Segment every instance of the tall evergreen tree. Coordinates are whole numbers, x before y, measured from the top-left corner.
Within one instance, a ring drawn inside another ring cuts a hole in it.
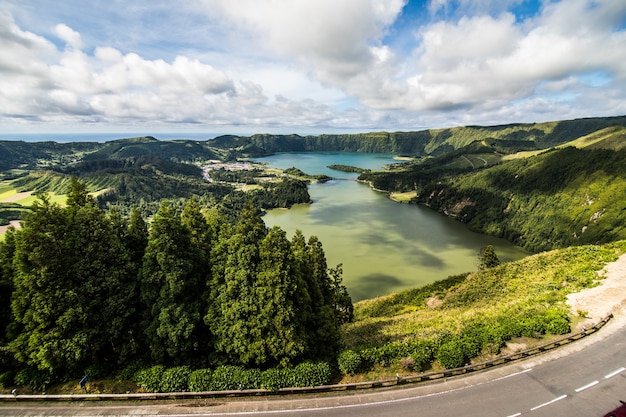
[[[84,359],[87,342],[84,334],[77,334],[75,322],[84,318],[84,313],[78,294],[66,272],[71,269],[70,252],[66,238],[70,231],[67,218],[63,210],[57,204],[51,204],[47,195],[42,195],[32,206],[31,213],[26,217],[23,228],[16,233],[14,289],[12,300],[12,311],[21,331],[11,343],[11,349],[19,361],[33,366],[50,374],[61,371],[66,365]]]
[[[145,309],[145,320],[144,327],[147,341],[154,360],[161,363],[183,364],[193,360],[198,350],[198,332],[202,332],[201,305],[199,294],[203,294],[203,280],[193,260],[198,259],[192,244],[190,230],[181,223],[180,217],[170,203],[165,201],[161,205],[151,224],[148,242],[140,274],[141,286],[141,299]]]
[[[260,261],[259,246],[266,234],[265,226],[261,218],[257,215],[256,210],[251,204],[246,204],[241,213],[233,234],[220,246],[219,259],[219,269],[214,269],[210,312],[204,320],[209,324],[214,340],[214,345],[217,352],[225,355],[230,362],[245,365],[251,365],[256,363],[256,355],[250,351],[250,347],[257,338],[258,329],[254,321],[259,314],[259,305],[256,299],[255,288],[257,277],[257,269]]]
[[[72,180],[67,207],[63,209],[43,196],[33,206],[31,214],[27,216],[23,229],[16,232],[15,273],[15,290],[12,302],[13,312],[22,329],[11,345],[17,359],[58,376],[80,374],[89,366],[117,365],[116,360],[129,343],[126,331],[128,314],[126,307],[134,291],[132,284],[128,285],[127,255],[109,220],[88,195],[83,184]]]
[[[256,299],[259,314],[254,319],[255,328],[253,333],[256,337],[249,348],[256,364],[279,364],[285,366],[291,363],[297,358],[302,356],[306,348],[306,331],[297,310],[297,300],[304,298],[297,293],[305,290],[304,286],[298,286],[298,278],[295,274],[294,259],[290,243],[283,230],[276,226],[271,229],[261,243],[259,251],[260,262],[255,287]]]

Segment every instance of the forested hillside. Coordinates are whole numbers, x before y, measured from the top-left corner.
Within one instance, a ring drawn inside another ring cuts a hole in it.
[[[411,132],[376,132],[360,134],[329,135],[325,134],[316,136],[282,135],[256,134],[250,137],[244,137],[229,135],[216,138],[208,142],[212,147],[235,149],[237,155],[258,156],[281,152],[333,151],[356,152],[391,153],[420,157],[430,155],[441,155],[479,141],[490,141],[497,144],[501,152],[509,153],[524,150],[544,149],[561,144],[610,126],[626,126],[626,115],[617,117],[580,119],[567,121],[525,124],[513,124],[498,126],[474,126],[427,130]]]
[[[568,147],[557,148],[530,156],[498,161],[493,164],[484,159],[484,166],[455,166],[461,156],[469,161],[469,157],[478,150],[487,158],[488,146],[472,146],[455,157],[454,153],[398,168],[389,172],[368,173],[360,176],[361,180],[368,181],[378,189],[389,191],[414,192],[412,202],[425,205],[465,223],[474,231],[505,238],[532,251],[539,251],[582,244],[596,244],[625,239],[624,214],[626,210],[626,151],[623,138],[624,128],[619,128],[578,139],[577,143],[585,148]]]

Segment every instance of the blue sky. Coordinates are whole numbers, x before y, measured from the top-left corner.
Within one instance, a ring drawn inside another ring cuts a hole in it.
[[[266,133],[314,133],[415,130],[463,125],[486,125],[626,114],[626,2],[614,0],[421,0],[199,0],[183,2],[164,0],[4,0],[0,5],[0,133],[118,132],[150,134],[155,132]]]

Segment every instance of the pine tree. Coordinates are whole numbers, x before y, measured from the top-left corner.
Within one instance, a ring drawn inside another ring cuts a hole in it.
[[[255,321],[259,314],[259,305],[256,299],[255,288],[257,276],[257,269],[260,261],[259,246],[266,234],[265,226],[252,204],[247,204],[242,211],[232,235],[219,244],[216,254],[219,261],[214,269],[210,312],[205,319],[211,330],[216,351],[224,355],[232,364],[250,365],[256,363],[256,356],[250,351],[250,347],[254,341],[260,337]]]
[[[256,326],[252,334],[256,336],[249,349],[256,365],[278,364],[285,366],[291,363],[305,352],[306,344],[306,337],[305,330],[297,309],[298,290],[303,292],[304,288],[298,288],[297,278],[294,274],[294,261],[290,243],[287,239],[283,230],[276,226],[271,229],[261,243],[259,251],[260,261],[255,287],[256,299],[259,314],[253,319]]]
[[[170,203],[165,201],[161,205],[151,224],[148,242],[140,274],[141,286],[141,298],[145,311],[144,328],[148,345],[154,360],[160,363],[182,364],[192,360],[199,347],[197,341],[198,333],[202,331],[200,294],[204,293],[201,276],[194,263],[197,256],[191,242],[191,235],[189,229],[181,223],[180,217]]]

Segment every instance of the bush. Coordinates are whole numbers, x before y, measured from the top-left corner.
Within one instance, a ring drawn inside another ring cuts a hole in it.
[[[410,344],[410,357],[413,361],[413,370],[420,372],[425,370],[428,364],[432,362],[435,349],[434,348],[434,342],[426,340],[420,340]]]
[[[441,345],[437,353],[437,359],[440,364],[446,369],[452,369],[461,367],[465,364],[466,358],[464,354],[464,349],[463,345],[461,341],[456,338]]]
[[[88,376],[90,380],[103,379],[108,376],[110,375],[110,370],[105,367],[106,366],[98,365],[92,365],[86,368],[84,373]]]
[[[210,385],[210,391],[217,391],[243,389],[243,383],[242,373],[245,371],[242,367],[230,365],[221,365],[213,371],[212,379]]]
[[[340,372],[344,375],[353,375],[358,372],[361,367],[362,363],[362,359],[360,355],[356,352],[352,350],[344,350],[339,354],[338,359],[338,364]]]
[[[289,383],[290,387],[310,387],[314,386],[325,385],[329,383],[332,377],[332,373],[330,365],[326,362],[319,362],[315,363],[308,361],[299,364],[295,367],[289,370],[291,375]]]
[[[258,369],[244,369],[240,374],[238,382],[239,382],[239,389],[257,389],[261,388],[262,384],[262,372]]]
[[[261,388],[266,389],[271,391],[275,391],[281,388],[289,387],[289,378],[290,380],[289,370],[285,369],[275,368],[271,368],[262,372],[261,377]]]
[[[135,380],[136,384],[148,392],[161,392],[161,383],[163,374],[165,371],[165,367],[161,365],[156,365],[151,367],[140,370],[135,376]]]
[[[189,379],[191,372],[190,368],[187,366],[178,366],[180,367],[169,368],[164,371],[162,375],[161,386],[161,392],[180,392],[187,391],[189,387]]]
[[[120,381],[135,381],[135,377],[137,373],[141,370],[147,366],[143,361],[134,361],[128,365],[118,373],[116,379]]]
[[[188,387],[190,391],[195,392],[209,391],[211,388],[212,377],[212,373],[211,369],[199,369],[194,371],[190,373]]]
[[[21,386],[25,386],[35,390],[42,390],[49,386],[52,380],[50,373],[33,368],[24,368],[18,371],[15,376],[14,380],[15,384]]]
[[[568,334],[571,330],[567,313],[556,310],[549,310],[544,314],[544,318],[546,322],[545,328],[547,333],[557,335]]]

